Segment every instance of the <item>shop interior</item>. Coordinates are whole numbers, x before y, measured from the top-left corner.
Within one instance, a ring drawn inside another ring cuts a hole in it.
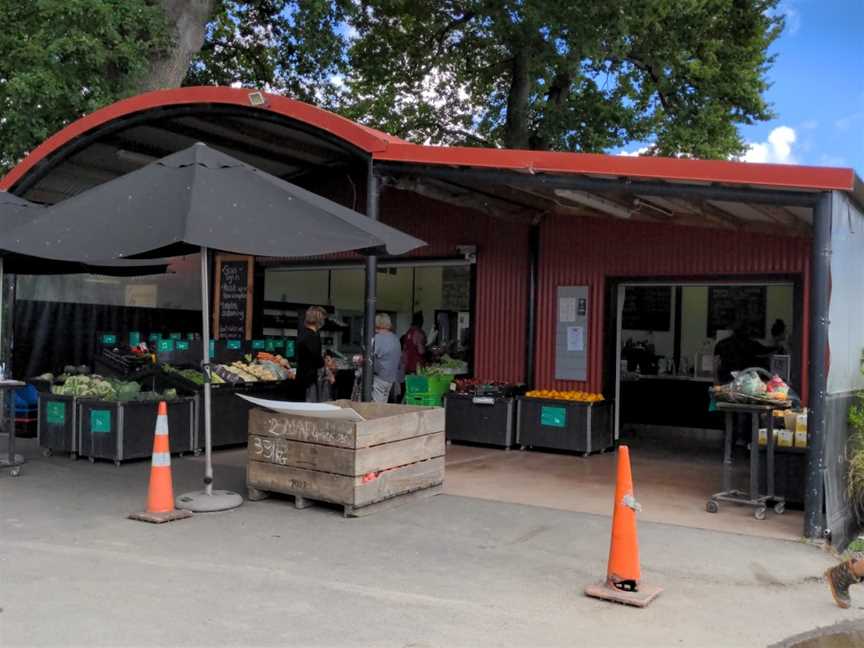
[[[466,263],[440,262],[401,264],[378,263],[377,294],[378,311],[389,315],[394,326],[394,331],[399,337],[409,329],[414,313],[423,313],[423,326],[431,353],[439,357],[445,355],[471,363],[471,317],[472,267]],[[260,328],[262,337],[296,338],[302,313],[311,305],[324,305],[331,315],[322,333],[322,346],[341,357],[347,358],[362,351],[364,302],[365,296],[365,269],[361,264],[328,267],[272,267],[265,270],[263,304]]]

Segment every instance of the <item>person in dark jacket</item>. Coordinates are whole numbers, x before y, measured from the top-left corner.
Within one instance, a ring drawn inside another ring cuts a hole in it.
[[[304,319],[304,325],[298,336],[295,349],[297,365],[296,370],[296,380],[300,398],[306,402],[320,402],[319,383],[319,371],[325,367],[325,360],[322,353],[321,339],[319,332],[326,320],[326,311],[320,307],[314,306],[307,309]]]

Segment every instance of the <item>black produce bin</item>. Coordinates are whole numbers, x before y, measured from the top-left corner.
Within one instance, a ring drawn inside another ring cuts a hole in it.
[[[446,439],[456,441],[461,441],[500,446],[508,448],[516,444],[515,423],[516,402],[512,397],[491,397],[449,393],[444,396]]]
[[[46,455],[54,453],[69,453],[74,459],[77,455],[78,449],[78,435],[77,418],[79,409],[76,397],[39,392],[38,401],[38,414],[37,431],[38,443]]]
[[[789,508],[803,508],[807,450],[803,448],[797,448],[777,447],[775,444],[774,453],[775,494],[784,497]],[[760,493],[765,493],[767,489],[767,480],[766,451],[764,447],[760,447]]]
[[[109,459],[119,465],[120,461],[149,457],[152,453],[159,401],[132,401],[122,402],[79,399],[78,433],[79,439],[79,454],[94,459]],[[168,408],[169,442],[172,453],[192,452],[193,448],[194,398],[180,398],[167,402]]]
[[[248,383],[238,386],[220,385],[211,389],[211,442],[213,448],[245,444],[248,442],[248,413],[255,405],[241,398],[237,394],[284,401],[284,386],[280,383]],[[194,446],[196,451],[203,450],[205,443],[204,413],[203,408],[204,398],[203,389],[195,395],[197,415],[196,436]]]
[[[531,398],[518,398],[517,441],[522,447],[535,447],[564,450],[582,453],[586,455],[606,450],[614,445],[613,434],[613,410],[611,401],[604,401],[593,403]]]

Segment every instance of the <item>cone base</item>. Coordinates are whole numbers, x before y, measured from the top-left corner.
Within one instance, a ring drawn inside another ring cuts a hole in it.
[[[663,591],[662,588],[649,586],[640,583],[639,591],[635,592],[629,592],[620,590],[604,581],[589,586],[585,588],[585,594],[590,597],[596,598],[618,603],[642,608],[646,607]]]
[[[192,517],[192,513],[188,510],[175,510],[161,513],[143,512],[130,514],[128,518],[133,520],[159,524]]]
[[[242,496],[234,492],[222,490],[213,490],[209,496],[205,491],[199,491],[188,493],[181,495],[176,498],[176,508],[197,513],[212,512],[216,512],[234,509],[242,505],[243,501]]]

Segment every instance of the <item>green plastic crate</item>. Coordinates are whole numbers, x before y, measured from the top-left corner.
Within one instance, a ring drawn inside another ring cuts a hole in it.
[[[440,407],[442,403],[442,396],[440,395],[426,393],[424,394],[412,394],[406,395],[405,405],[424,406],[431,406]]]
[[[453,375],[424,375],[412,374],[405,377],[407,395],[436,395],[439,397],[449,391],[450,386],[454,379]]]

